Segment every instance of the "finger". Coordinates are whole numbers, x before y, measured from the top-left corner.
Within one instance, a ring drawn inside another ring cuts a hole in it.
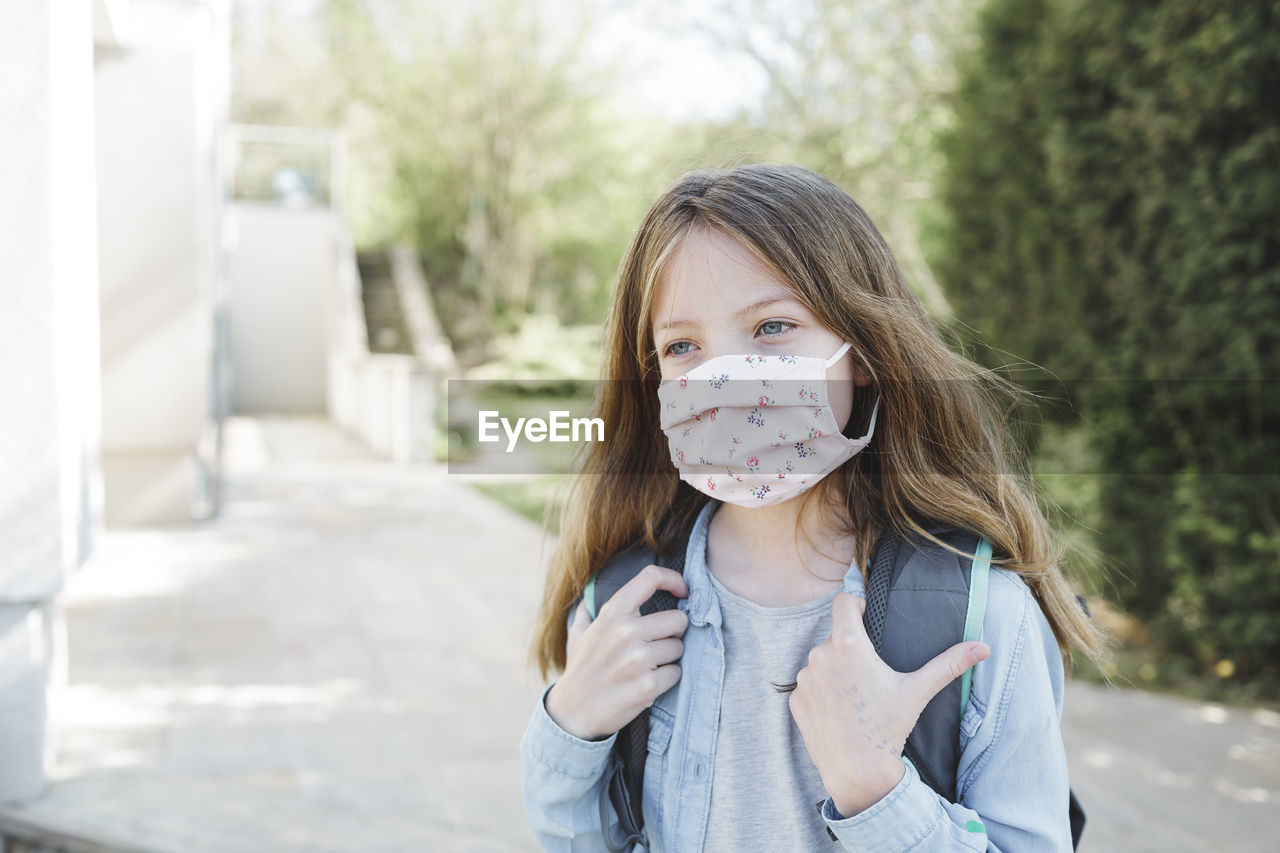
[[[684,612],[676,609],[653,612],[647,615],[641,616],[638,622],[641,637],[648,641],[669,637],[678,637],[683,635],[687,628],[688,618]]]
[[[914,673],[910,680],[920,691],[921,706],[925,705],[944,688],[975,664],[987,658],[991,650],[986,644],[978,642],[965,642],[953,646],[935,657]]]
[[[865,598],[856,594],[840,591],[835,596],[832,603],[833,611],[833,626],[842,625],[848,622],[861,622],[866,604]]]
[[[601,613],[606,609],[628,614],[638,613],[641,605],[650,598],[655,591],[663,588],[678,597],[688,596],[688,589],[685,581],[681,574],[671,569],[652,565],[647,566],[623,586],[600,608]]]
[[[677,661],[682,657],[684,645],[680,639],[672,638],[667,638],[646,643],[646,656],[656,667]]]
[[[833,645],[833,635],[828,635],[823,641],[812,648],[807,657],[807,663],[806,668],[812,665],[817,661],[825,654],[829,653]]]
[[[832,607],[832,636],[867,646],[873,647],[863,622],[866,605],[866,599],[856,594],[841,592],[836,594]]]
[[[672,663],[660,667],[653,671],[650,677],[654,698],[664,693],[676,684],[681,676],[681,669],[678,664]]]

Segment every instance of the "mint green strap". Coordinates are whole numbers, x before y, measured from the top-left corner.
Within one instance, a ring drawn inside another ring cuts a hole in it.
[[[986,603],[992,545],[985,537],[980,537],[975,553],[970,575],[969,596],[964,629],[963,642],[980,640]],[[969,696],[972,670],[972,666],[964,671],[961,678],[961,687],[962,699],[961,710],[962,718],[967,706]]]

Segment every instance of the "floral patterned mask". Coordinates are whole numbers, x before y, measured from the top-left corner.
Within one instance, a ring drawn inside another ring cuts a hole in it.
[[[851,348],[846,342],[830,359],[784,355],[727,355],[709,359],[683,375],[660,385],[661,427],[668,439],[672,460],[684,481],[714,498],[744,506],[755,507],[773,505],[801,493],[867,446],[874,432],[879,403],[877,398],[866,434],[854,440],[843,435],[830,408],[826,371]]]

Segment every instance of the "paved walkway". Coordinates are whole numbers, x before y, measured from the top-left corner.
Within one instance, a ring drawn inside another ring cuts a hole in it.
[[[69,629],[70,677],[56,777],[45,796],[0,814],[135,849],[158,851],[536,851],[520,802],[519,738],[541,687],[523,660],[542,581],[542,538],[536,527],[432,466],[398,468],[380,462],[322,420],[262,417],[228,422],[226,505],[219,520],[187,528],[110,533],[64,594]],[[1280,714],[1243,711],[1069,682],[1064,729],[1074,786],[1088,814],[1083,849],[1093,851],[1272,851],[1280,831]]]
[[[1243,710],[1129,689],[1115,689],[1069,680],[1065,698],[1063,730],[1072,784],[1087,815],[1081,850],[1115,853],[1224,853],[1269,853],[1280,849],[1280,713],[1268,710]]]
[[[541,688],[523,659],[542,585],[541,534],[533,525],[429,465],[399,468],[380,462],[323,420],[266,418],[228,422],[226,505],[219,520],[192,528],[109,533],[64,593],[70,646],[69,684],[57,776],[46,796],[5,813],[48,826],[149,851],[536,851],[520,802],[518,742]]]

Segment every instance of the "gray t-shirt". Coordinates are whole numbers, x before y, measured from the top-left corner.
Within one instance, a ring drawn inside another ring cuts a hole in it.
[[[720,602],[725,658],[725,671],[705,851],[788,850],[842,850],[830,836],[816,806],[828,797],[820,776],[809,755],[789,707],[790,694],[776,692],[771,683],[786,684],[793,682],[798,671],[807,664],[809,652],[831,634],[831,606],[838,588],[817,600],[787,607],[765,607],[732,593],[708,573]]]

